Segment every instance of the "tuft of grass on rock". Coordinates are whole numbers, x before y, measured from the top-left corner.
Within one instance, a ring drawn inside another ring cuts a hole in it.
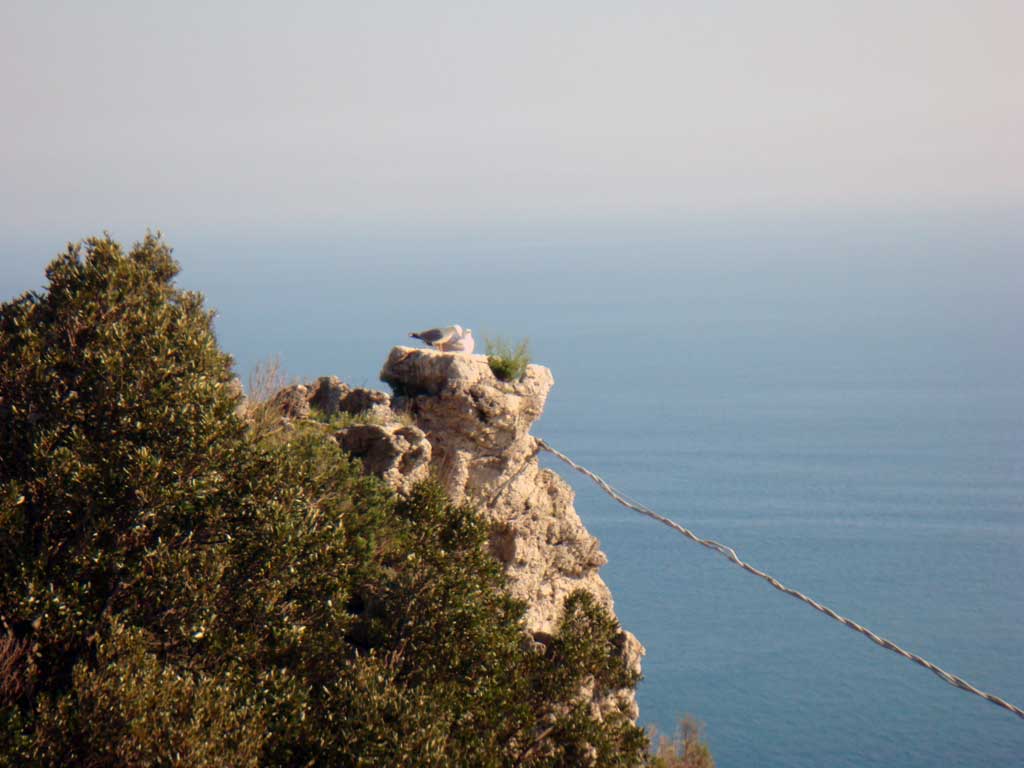
[[[522,379],[530,362],[528,339],[524,339],[514,346],[502,337],[498,337],[494,339],[486,338],[486,352],[489,365],[495,377],[502,381],[511,382],[516,382]]]

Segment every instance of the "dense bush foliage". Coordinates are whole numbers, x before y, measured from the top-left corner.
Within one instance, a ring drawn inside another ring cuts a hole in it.
[[[401,501],[315,431],[297,431],[291,440],[259,438],[237,418],[230,359],[219,350],[201,297],[175,288],[176,265],[160,237],[149,236],[126,253],[106,236],[70,248],[47,269],[48,287],[0,305],[0,765],[177,766],[285,766],[314,765],[521,766],[634,765],[644,760],[645,736],[621,713],[594,720],[583,687],[612,691],[636,682],[612,657],[618,626],[587,593],[567,600],[561,631],[543,647],[529,642],[522,629],[523,606],[508,597],[500,567],[485,553],[486,523],[470,508],[451,505],[437,486],[426,484]]]

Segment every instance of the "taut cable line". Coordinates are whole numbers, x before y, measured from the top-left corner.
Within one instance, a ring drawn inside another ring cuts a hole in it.
[[[854,631],[863,635],[876,644],[903,657],[927,669],[950,685],[978,696],[1024,719],[1024,710],[995,695],[982,691],[961,678],[950,673],[921,657],[908,651],[796,590],[786,586],[773,577],[741,560],[733,549],[716,541],[702,538],[686,528],[643,505],[630,500],[615,489],[599,476],[578,464],[540,438],[535,438],[537,445],[596,483],[606,494],[625,507],[655,520],[671,528],[692,541],[718,553],[746,571],[762,579],[778,590],[805,603]]]

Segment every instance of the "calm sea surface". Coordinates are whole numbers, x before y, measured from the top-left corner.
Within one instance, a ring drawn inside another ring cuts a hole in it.
[[[294,376],[337,374],[353,384],[374,386],[387,350],[410,330],[458,321],[482,336],[530,337],[535,360],[552,368],[557,382],[536,432],[631,495],[694,530],[733,546],[745,560],[984,689],[1024,706],[1024,310],[1024,234],[1020,226],[998,229],[931,222],[926,226],[772,227],[733,235],[726,228],[663,238],[530,236],[500,232],[460,239],[346,238],[297,243],[176,241],[184,285],[202,290],[219,313],[218,333],[242,372],[275,352]],[[639,695],[642,721],[670,731],[677,715],[690,712],[703,722],[719,768],[758,766],[1024,766],[1024,720],[960,691],[662,527],[617,506],[580,477],[555,467],[577,489],[577,509],[610,558],[602,574],[612,588],[620,619],[648,648]]]

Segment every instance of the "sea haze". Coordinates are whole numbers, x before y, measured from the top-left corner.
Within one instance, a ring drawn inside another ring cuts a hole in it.
[[[456,234],[374,233],[245,238],[171,237],[184,268],[180,283],[203,291],[218,312],[218,334],[242,373],[274,353],[295,377],[336,374],[353,384],[374,386],[388,350],[411,330],[454,322],[470,326],[478,336],[530,337],[535,361],[551,367],[557,382],[536,433],[641,501],[700,533],[735,547],[741,557],[894,641],[1020,706],[1024,701],[1024,367],[1020,337],[1024,299],[1024,226],[1010,216],[852,217],[711,223],[644,229],[498,227]],[[880,648],[670,531],[617,506],[582,478],[552,464],[577,489],[577,509],[610,558],[602,574],[612,588],[619,618],[648,648],[639,696],[642,721],[670,731],[677,714],[691,713],[707,723],[707,736],[719,767],[1017,766],[1024,752],[1024,722]]]

